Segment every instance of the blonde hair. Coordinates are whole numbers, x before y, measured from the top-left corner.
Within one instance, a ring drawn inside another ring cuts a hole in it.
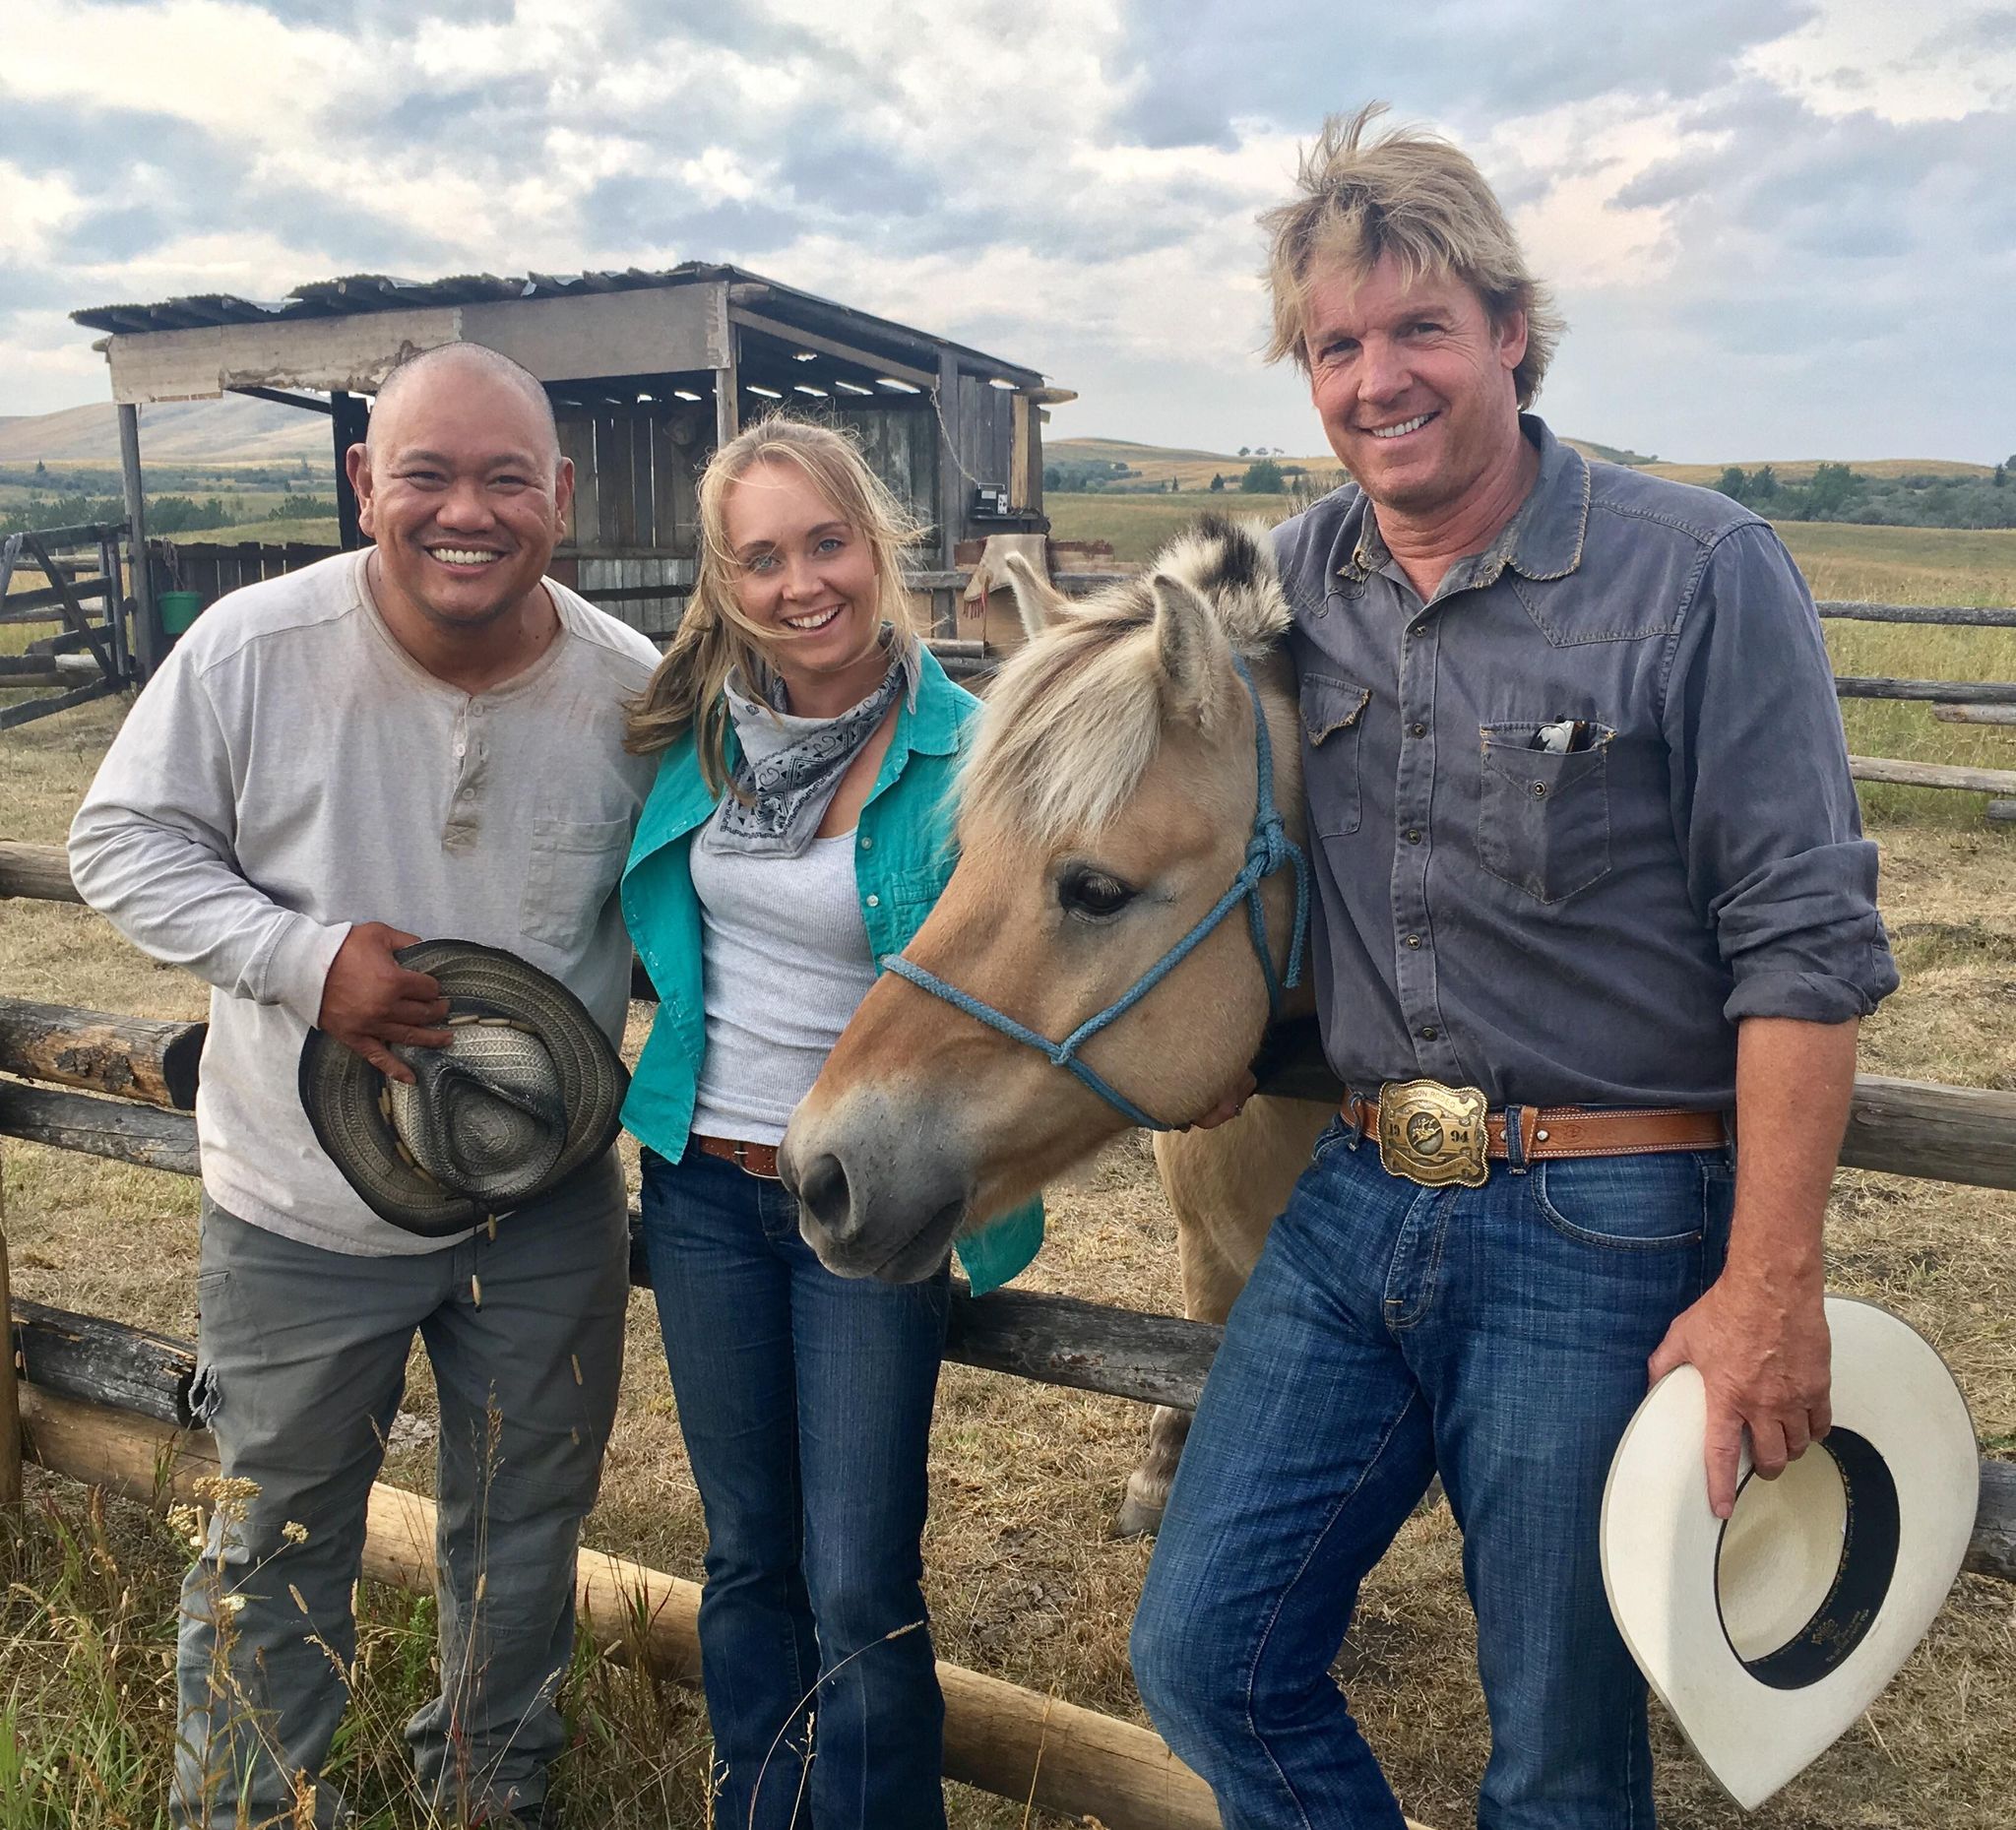
[[[1395,126],[1373,140],[1366,133],[1387,105],[1373,101],[1351,116],[1329,116],[1318,139],[1299,156],[1295,197],[1258,218],[1270,237],[1266,278],[1274,320],[1265,359],[1290,358],[1306,371],[1305,303],[1319,266],[1339,266],[1362,280],[1389,253],[1410,281],[1429,275],[1458,279],[1476,291],[1495,326],[1523,311],[1527,327],[1527,347],[1513,377],[1522,409],[1536,397],[1564,326],[1546,287],[1533,277],[1499,202],[1472,159],[1448,141],[1418,128]]]
[[[718,451],[708,465],[698,491],[700,549],[695,583],[666,654],[642,694],[628,707],[625,747],[638,755],[662,750],[692,729],[705,782],[712,792],[721,792],[728,778],[725,749],[729,721],[724,690],[731,670],[760,693],[775,673],[764,631],[743,613],[734,594],[742,570],[726,538],[726,502],[732,486],[760,464],[795,465],[841,520],[868,541],[874,554],[879,610],[894,626],[892,649],[899,660],[914,656],[918,638],[907,615],[903,557],[921,532],[914,519],[872,471],[851,435],[834,426],[779,414],[759,420]]]

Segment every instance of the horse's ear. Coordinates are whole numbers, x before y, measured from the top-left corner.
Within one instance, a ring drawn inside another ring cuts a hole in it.
[[[1040,575],[1023,553],[1010,551],[1004,560],[1007,579],[1027,635],[1034,640],[1046,627],[1058,621],[1067,613],[1068,599]]]
[[[1211,605],[1188,582],[1160,571],[1149,580],[1156,606],[1156,631],[1162,674],[1162,690],[1166,716],[1205,726],[1216,701],[1216,683],[1230,660],[1229,644]]]

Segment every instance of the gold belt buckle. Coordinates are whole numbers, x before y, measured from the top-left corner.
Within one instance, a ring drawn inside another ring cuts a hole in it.
[[[1382,1166],[1388,1172],[1428,1188],[1451,1184],[1477,1188],[1487,1182],[1486,1095],[1475,1088],[1451,1088],[1426,1078],[1403,1083],[1385,1082],[1378,1096],[1378,1142]]]

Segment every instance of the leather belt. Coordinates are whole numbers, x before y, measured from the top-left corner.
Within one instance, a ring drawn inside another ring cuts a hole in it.
[[[694,1134],[691,1141],[704,1155],[732,1163],[749,1174],[764,1179],[778,1179],[778,1148],[771,1145]]]
[[[1481,1186],[1487,1177],[1486,1159],[1509,1158],[1504,1111],[1488,1111],[1485,1096],[1475,1088],[1450,1088],[1428,1079],[1382,1085],[1377,1098],[1350,1089],[1341,1108],[1345,1117],[1378,1142],[1382,1165],[1389,1172],[1426,1186]],[[1642,1153],[1721,1148],[1730,1138],[1724,1113],[1681,1108],[1525,1107],[1519,1107],[1520,1158],[1525,1161],[1610,1157]]]

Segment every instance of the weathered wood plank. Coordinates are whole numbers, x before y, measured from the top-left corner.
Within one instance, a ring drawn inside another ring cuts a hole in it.
[[[1851,775],[1855,780],[1873,783],[1982,792],[2003,795],[2016,795],[2016,770],[1992,769],[1865,757],[1851,754],[1849,758]]]
[[[12,998],[0,998],[0,1072],[79,1088],[176,1110],[193,1110],[200,1057],[207,1033],[206,1023],[157,1021],[104,1012]]]
[[[468,303],[460,308],[460,336],[509,354],[543,382],[695,371],[715,367],[723,355],[716,309],[710,294],[720,289],[718,284],[699,283],[666,288]]]
[[[11,1335],[0,1353],[0,1546],[9,1542],[23,1496],[23,1441],[18,1356]],[[0,1163],[0,1316],[13,1316],[10,1258],[5,1228],[5,1165]]]
[[[114,400],[123,404],[209,398],[254,386],[322,392],[374,392],[401,356],[462,338],[462,307],[422,307],[412,309],[116,335],[107,343]]]
[[[1944,723],[1978,726],[2016,726],[2016,705],[1967,705],[1935,703],[1932,708],[1933,718]]]
[[[1208,1788],[1149,1730],[941,1661],[936,1672],[945,1701],[943,1772],[1022,1804],[1099,1822],[1114,1830],[1216,1830],[1220,1820]],[[177,1434],[165,1423],[30,1389],[24,1418],[32,1454],[43,1467],[161,1508],[171,1501],[203,1498],[198,1483],[218,1473],[215,1445],[206,1432]],[[583,1548],[576,1577],[576,1614],[582,1631],[597,1647],[621,1656],[640,1651],[653,1668],[690,1686],[699,1682],[698,1585],[591,1548]],[[380,1483],[370,1488],[361,1571],[366,1578],[421,1594],[433,1594],[438,1522],[433,1501]]]
[[[758,313],[731,301],[728,308],[730,322],[761,334],[857,365],[874,374],[905,381],[927,391],[939,380],[935,373],[891,360]]]
[[[39,699],[25,701],[0,709],[0,730],[11,729],[43,717],[111,695],[119,689],[100,678],[66,692]]]
[[[1846,1167],[1988,1187],[2016,1188],[2016,1093],[1863,1075],[1857,1078],[1849,1125],[1839,1161]]]
[[[1210,1325],[1129,1311],[1105,1310],[1067,1298],[1019,1292],[1025,1311],[996,1293],[982,1298],[955,1297],[953,1327],[973,1341],[991,1340],[987,1358],[975,1354],[967,1362],[1098,1392],[1115,1389],[1094,1381],[1120,1358],[1154,1364],[1157,1383],[1151,1391],[1123,1390],[1115,1394],[1190,1408],[1224,1331]],[[187,1427],[189,1386],[195,1363],[193,1344],[112,1321],[14,1300],[14,1336],[25,1352],[27,1384],[36,1391],[132,1412]],[[1983,1458],[1976,1526],[1964,1568],[2016,1582],[2016,1464]],[[1049,1377],[1032,1364],[1092,1376]],[[1034,1346],[1020,1346],[1013,1336],[1024,1328]],[[1090,1365],[1094,1353],[1107,1357],[1100,1367]]]
[[[32,900],[80,904],[84,901],[72,882],[64,848],[0,840],[0,899],[16,897]]]
[[[1822,600],[1815,605],[1822,618],[1834,618],[1935,625],[2016,627],[2016,608],[1900,605],[1858,600]]]
[[[188,1429],[194,1423],[188,1397],[195,1370],[194,1344],[99,1317],[16,1298],[11,1307],[13,1345],[27,1382],[46,1392],[142,1415]]]
[[[1990,800],[1986,810],[1986,816],[1989,821],[1997,823],[2009,823],[2016,822],[2016,798]]]
[[[596,444],[601,548],[629,548],[638,544],[633,455],[630,426],[625,419],[605,411],[595,416]]]
[[[590,415],[573,411],[557,417],[562,454],[574,465],[574,493],[564,542],[584,552],[598,551],[600,543],[599,487],[595,455],[595,422]]]
[[[959,1362],[1033,1380],[1192,1410],[1224,1333],[1223,1327],[1149,1313],[1124,1310],[1044,1293],[999,1290],[979,1298],[955,1290],[945,1356]]]
[[[189,1114],[63,1090],[0,1081],[0,1134],[33,1142],[188,1175],[200,1173],[195,1119]]]
[[[2016,683],[1930,680],[1877,676],[1837,676],[1834,683],[1839,697],[1924,701],[1948,704],[2016,705]]]

